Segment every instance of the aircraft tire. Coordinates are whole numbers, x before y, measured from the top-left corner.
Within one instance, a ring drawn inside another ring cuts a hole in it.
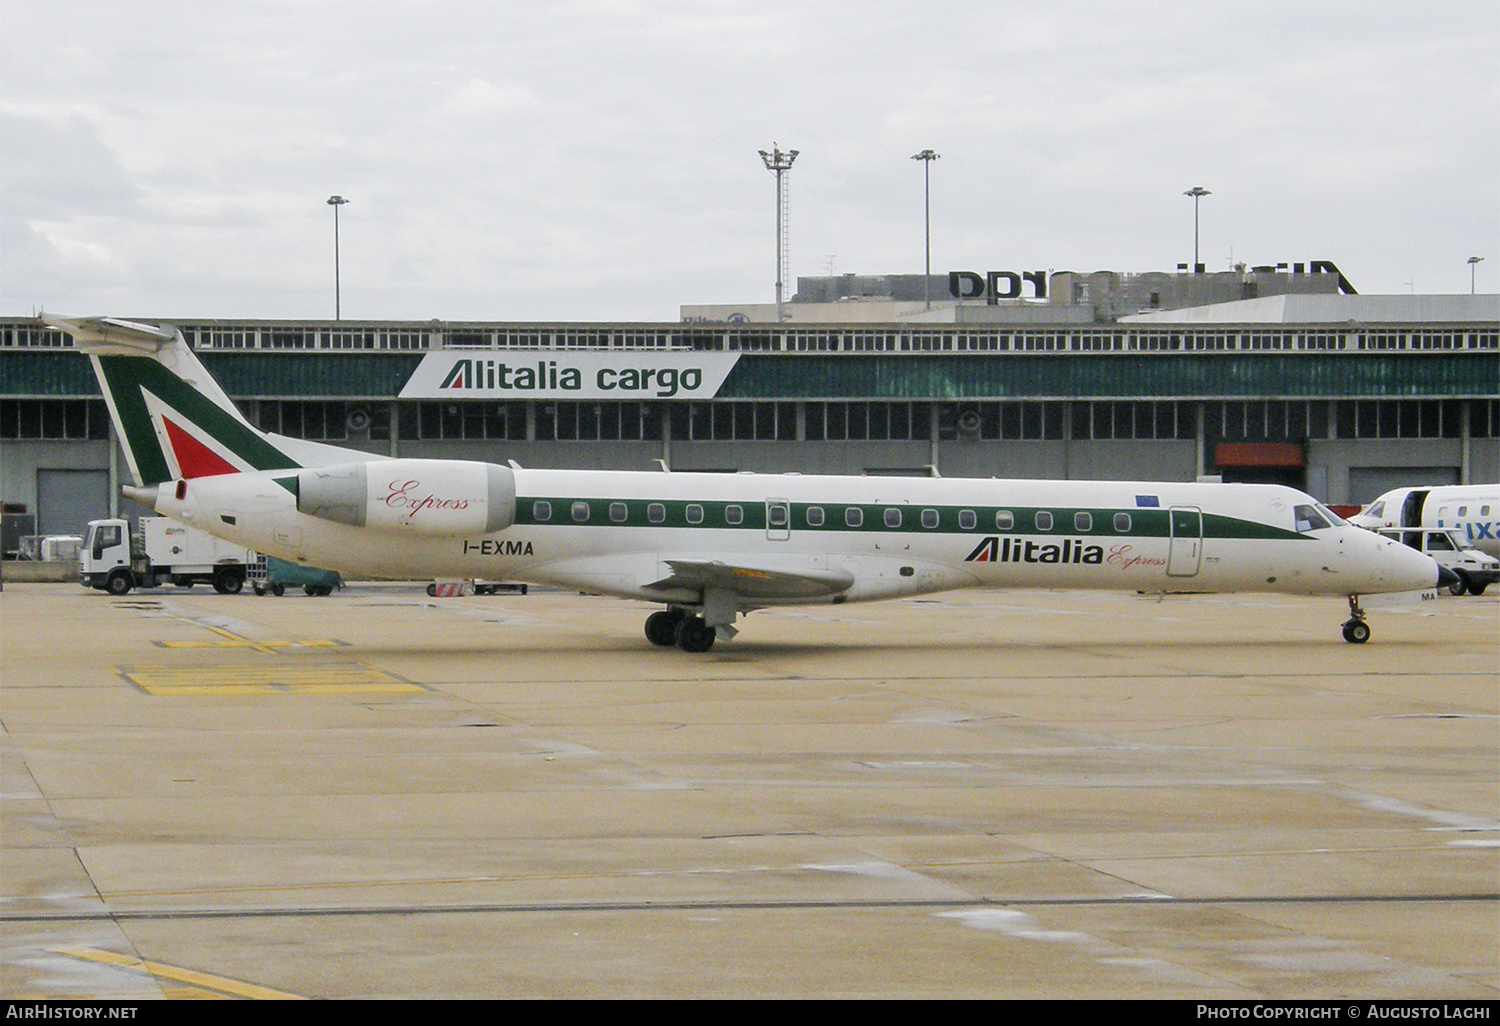
[[[676,629],[677,646],[686,652],[693,653],[707,652],[713,645],[716,639],[716,631],[706,624],[701,617],[684,617]]]
[[[677,644],[677,629],[686,616],[681,610],[669,609],[655,612],[645,620],[645,635],[653,645],[661,647],[670,647]]]
[[[216,592],[227,595],[237,594],[241,591],[244,581],[242,574],[238,570],[226,568],[216,573],[213,582],[213,586]]]
[[[111,595],[122,596],[129,593],[133,586],[133,582],[129,573],[124,571],[116,571],[107,578],[104,589]]]
[[[1371,632],[1369,627],[1363,620],[1349,620],[1342,626],[1343,639],[1352,644],[1363,644],[1369,639]]]
[[[1464,595],[1466,591],[1473,591],[1472,586],[1467,575],[1460,571],[1455,569],[1454,573],[1457,579],[1453,583],[1449,585],[1447,589],[1452,596],[1458,597]]]

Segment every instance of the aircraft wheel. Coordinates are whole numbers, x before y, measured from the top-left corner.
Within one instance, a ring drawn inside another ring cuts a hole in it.
[[[706,652],[712,647],[716,638],[716,631],[706,624],[701,617],[684,617],[676,631],[676,643],[684,652],[697,653]]]
[[[106,591],[111,595],[120,596],[127,594],[133,588],[133,583],[129,573],[124,571],[116,571],[107,578],[105,586]]]
[[[1464,595],[1466,591],[1473,591],[1466,573],[1465,575],[1462,571],[1453,571],[1457,579],[1447,587],[1450,594],[1456,597]]]
[[[242,574],[237,570],[226,568],[216,573],[213,583],[214,588],[218,593],[227,595],[240,593],[244,582]]]
[[[677,644],[677,629],[685,617],[683,611],[675,609],[656,611],[645,620],[645,635],[652,644],[661,647],[669,647]]]
[[[1342,626],[1343,639],[1354,644],[1362,644],[1369,639],[1371,632],[1368,624],[1361,620],[1349,620]]]

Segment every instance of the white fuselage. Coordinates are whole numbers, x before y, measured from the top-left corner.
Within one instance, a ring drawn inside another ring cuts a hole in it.
[[[689,589],[648,588],[671,576],[670,560],[748,567],[772,574],[836,575],[849,581],[847,588],[815,597],[740,597],[740,610],[790,603],[871,600],[975,586],[1088,588],[1198,592],[1256,591],[1348,595],[1431,589],[1437,574],[1431,559],[1393,541],[1337,522],[1298,523],[1299,512],[1317,504],[1296,489],[1264,485],[524,470],[514,473],[514,522],[500,531],[426,534],[398,527],[353,526],[300,512],[284,471],[197,478],[187,482],[180,499],[169,483],[157,496],[157,511],[272,556],[355,575],[397,579],[472,578],[516,580],[689,606],[702,599]]]

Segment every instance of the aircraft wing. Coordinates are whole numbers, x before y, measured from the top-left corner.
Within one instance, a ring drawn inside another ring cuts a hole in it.
[[[808,570],[796,572],[731,565],[716,561],[665,560],[672,572],[669,576],[643,586],[649,590],[666,591],[684,589],[722,588],[746,599],[781,599],[814,598],[837,594],[851,588],[853,576],[841,570]]]

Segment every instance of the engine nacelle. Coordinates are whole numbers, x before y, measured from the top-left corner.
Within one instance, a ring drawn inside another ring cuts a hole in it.
[[[456,460],[396,459],[305,469],[298,473],[297,507],[300,512],[334,522],[383,531],[431,535],[476,535],[502,530],[514,523],[516,490],[513,470],[493,464]]]

